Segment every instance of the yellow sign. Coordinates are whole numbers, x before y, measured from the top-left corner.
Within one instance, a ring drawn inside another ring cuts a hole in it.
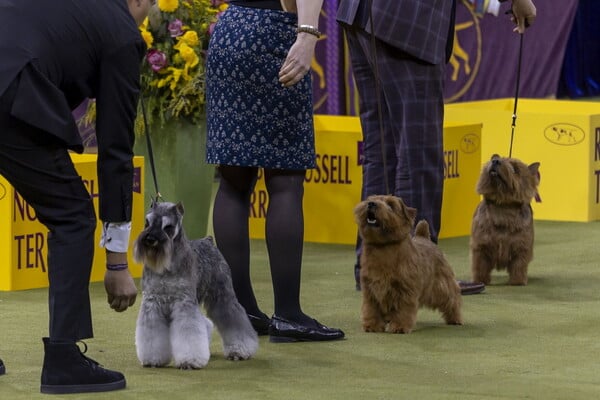
[[[362,171],[360,163],[360,152],[362,135],[359,117],[316,115],[315,120],[315,137],[317,157],[317,168],[307,171],[305,179],[304,211],[305,227],[304,239],[308,242],[348,244],[354,244],[357,236],[357,227],[354,221],[353,209],[360,200],[362,181]],[[444,127],[444,145],[446,166],[442,226],[440,237],[464,236],[469,234],[472,215],[479,198],[474,191],[480,167],[480,138],[481,124],[460,125],[455,123]],[[250,237],[255,238],[264,238],[265,217],[268,204],[268,195],[261,175],[252,197],[250,217]]]
[[[4,291],[48,287],[47,264],[47,228],[37,220],[35,212],[14,189],[4,177],[0,176],[0,245],[0,290]],[[143,228],[144,223],[143,168],[143,157],[134,157],[134,187],[131,240],[136,238]],[[96,167],[97,154],[70,154],[76,169],[80,175],[92,198],[97,212],[99,195]],[[103,281],[106,260],[104,250],[96,247],[92,272],[91,281]],[[129,263],[131,272],[134,277],[141,276],[142,266],[134,263],[130,256]],[[99,243],[102,225],[98,223],[95,234],[95,243]]]
[[[512,156],[526,163],[540,162],[541,181],[539,188],[541,202],[533,202],[534,218],[541,220],[572,221],[586,222],[600,219],[600,103],[592,102],[528,99],[518,99],[514,133],[512,137]],[[495,153],[508,157],[510,150],[514,99],[492,100],[457,103],[446,105],[446,120],[466,121],[483,123],[482,134],[482,163],[486,162]]]

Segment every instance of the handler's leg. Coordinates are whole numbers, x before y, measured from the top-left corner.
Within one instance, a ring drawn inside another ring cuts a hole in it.
[[[125,380],[122,374],[102,368],[99,364],[83,355],[76,344],[76,340],[92,337],[93,333],[88,289],[94,249],[94,234],[96,222],[92,200],[62,143],[47,133],[10,117],[11,95],[10,89],[0,100],[0,172],[14,187],[18,193],[34,210],[38,220],[49,229],[47,270],[49,281],[49,324],[50,338],[44,338],[45,354],[41,380],[41,392],[46,393],[73,393],[106,391],[125,388]],[[47,268],[42,264],[39,268]]]

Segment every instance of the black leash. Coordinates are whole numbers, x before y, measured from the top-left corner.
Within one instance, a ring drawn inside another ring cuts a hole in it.
[[[150,130],[147,118],[146,109],[143,96],[144,95],[140,94],[140,100],[143,118],[146,139],[148,152],[148,156],[150,163],[156,194],[156,198],[152,199],[153,203],[155,202],[159,202],[162,197],[158,187],[157,176],[155,168],[153,153],[150,135]]]
[[[512,119],[511,128],[511,135],[509,151],[509,158],[513,157],[512,156],[512,151],[514,135],[515,128],[516,124],[517,112],[517,107],[519,95],[520,80],[521,74],[522,48],[523,50],[523,38],[524,34],[520,32],[520,38],[518,58],[517,73],[516,86]],[[541,202],[541,198],[538,192],[536,190],[535,197],[535,202]],[[537,175],[538,179],[540,179],[540,174],[538,170]]]
[[[522,48],[523,50],[523,38],[524,34],[520,33],[520,38],[518,58],[517,72],[516,87],[512,119],[511,128],[511,134],[509,152],[509,158],[512,157],[512,153],[514,134],[516,125],[517,113],[517,107],[519,95],[520,80],[521,74]]]

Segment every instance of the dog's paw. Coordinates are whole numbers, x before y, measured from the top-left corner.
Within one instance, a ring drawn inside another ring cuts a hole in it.
[[[363,330],[366,332],[376,333],[380,333],[385,331],[385,326],[383,325],[378,324],[376,325],[364,324],[363,326]]]
[[[161,368],[166,367],[166,364],[148,363],[144,363],[141,365],[145,368]]]
[[[205,362],[196,360],[194,361],[185,361],[178,363],[175,364],[175,367],[181,370],[193,370],[200,369],[204,368],[207,364],[209,362]]]
[[[223,352],[226,359],[228,360],[235,361],[248,360],[255,354],[258,349],[258,340],[254,341],[242,342],[231,345],[224,346]]]
[[[509,277],[509,279],[508,284],[514,286],[526,286],[528,282],[528,280],[525,276],[525,278],[519,277],[518,278],[514,277]]]
[[[247,360],[251,358],[251,356],[246,354],[242,354],[237,352],[232,352],[226,355],[226,359],[232,361],[238,361]]]
[[[412,328],[398,325],[390,323],[387,328],[385,332],[400,334],[408,334],[412,332]]]

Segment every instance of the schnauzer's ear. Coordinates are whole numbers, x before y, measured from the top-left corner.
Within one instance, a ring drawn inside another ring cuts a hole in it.
[[[180,215],[183,216],[184,214],[184,207],[182,202],[180,200],[175,206]]]

